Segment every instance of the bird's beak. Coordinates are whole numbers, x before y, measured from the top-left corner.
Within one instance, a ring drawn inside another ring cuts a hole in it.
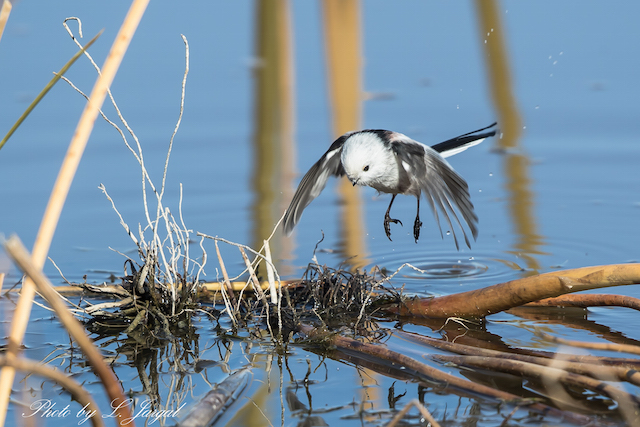
[[[357,185],[358,181],[359,180],[354,180],[353,182],[352,180],[352,185],[355,186]]]

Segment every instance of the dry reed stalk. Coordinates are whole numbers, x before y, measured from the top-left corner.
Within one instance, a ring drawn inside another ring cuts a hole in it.
[[[127,402],[120,384],[114,373],[105,363],[101,354],[87,334],[83,325],[75,319],[42,271],[33,263],[30,255],[17,236],[14,235],[7,240],[4,245],[6,251],[20,268],[34,283],[40,292],[57,314],[59,321],[63,324],[67,331],[76,342],[91,365],[95,373],[100,379],[120,420],[126,420],[131,418],[130,406],[118,404]],[[11,364],[16,357],[8,357]],[[115,409],[114,403],[119,406]]]
[[[72,378],[59,370],[29,359],[19,358],[15,358],[10,361],[5,357],[0,356],[0,366],[10,366],[16,370],[40,376],[46,378],[59,384],[82,406],[86,413],[93,413],[90,420],[94,427],[102,427],[104,425],[100,411],[96,403],[93,399],[90,393],[86,391],[83,387]]]
[[[149,0],[133,0],[132,4],[111,48],[102,70],[102,74],[98,76],[90,97],[80,119],[55,183],[40,226],[32,252],[32,261],[37,270],[41,270],[43,266],[68,192],[99,111],[104,101],[107,90],[113,80],[125,53],[148,4]],[[8,340],[7,358],[16,357],[26,329],[35,293],[35,286],[31,279],[27,278],[22,286],[22,292],[14,313]],[[0,372],[0,427],[4,426],[11,388],[15,374],[14,369],[6,365]]]
[[[402,315],[437,318],[460,317],[482,317],[535,301],[565,294],[604,287],[625,285],[640,283],[640,263],[633,264],[619,264],[589,267],[558,271],[514,280],[472,291],[435,298],[418,298],[404,301],[399,305],[389,310]]]
[[[4,30],[5,27],[12,9],[12,1],[8,0],[7,1],[3,1],[0,10],[0,40],[1,40]]]
[[[0,273],[0,295],[2,292],[3,285],[5,274],[6,273]]]

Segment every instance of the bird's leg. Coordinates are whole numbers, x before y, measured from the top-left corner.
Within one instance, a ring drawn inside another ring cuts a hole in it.
[[[392,219],[389,214],[390,212],[391,207],[397,194],[393,194],[392,198],[385,215],[384,222],[384,227],[386,235],[391,242],[390,233],[390,223],[398,223],[402,225],[401,221],[397,219]]]
[[[420,202],[420,198],[418,195],[417,200],[417,212],[414,224],[414,234],[415,242],[417,243],[419,238],[420,230],[422,223],[419,218],[419,214],[420,206],[419,208]]]

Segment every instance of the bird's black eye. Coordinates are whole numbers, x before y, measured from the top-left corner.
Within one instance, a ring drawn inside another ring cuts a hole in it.
[[[363,168],[363,172],[364,170],[365,172],[369,170],[369,165],[367,165]]]

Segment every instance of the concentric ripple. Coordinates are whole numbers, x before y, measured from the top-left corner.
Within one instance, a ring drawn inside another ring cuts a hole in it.
[[[415,252],[407,253],[395,253],[379,256],[377,265],[385,274],[390,275],[396,273],[392,281],[395,287],[405,285],[405,290],[411,293],[428,291],[438,293],[448,293],[461,291],[460,286],[470,289],[486,286],[514,279],[522,276],[525,270],[520,264],[525,264],[514,254],[511,259],[498,258],[494,256],[479,254],[465,256],[459,252],[441,253],[423,253],[418,256]],[[375,266],[371,265],[366,268],[370,270]],[[512,256],[509,254],[502,254],[502,256]],[[456,286],[455,291],[451,286]]]

